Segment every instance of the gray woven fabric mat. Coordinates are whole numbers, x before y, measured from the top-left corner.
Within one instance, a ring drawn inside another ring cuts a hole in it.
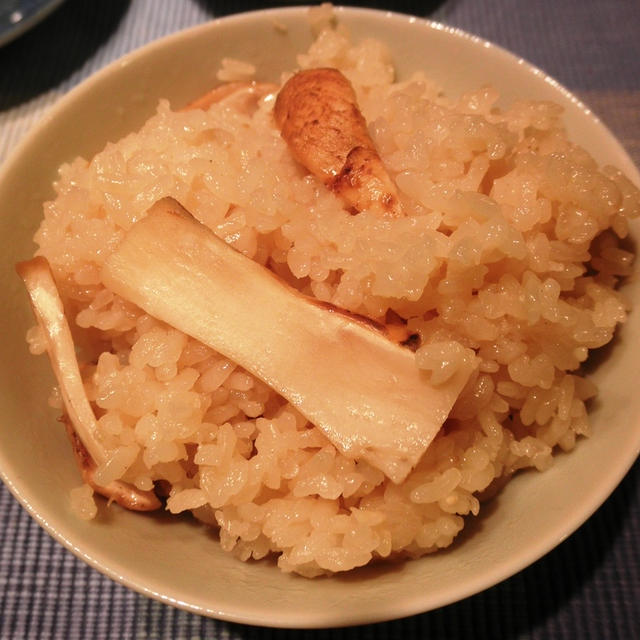
[[[164,639],[231,638],[441,638],[536,638],[640,639],[640,467],[637,463],[614,494],[578,532],[530,568],[486,592],[437,611],[389,623],[347,629],[320,631],[280,631],[229,624],[187,613],[143,597],[115,583],[85,565],[48,536],[18,504],[3,486],[0,490],[0,639],[160,638]],[[388,8],[432,18],[469,31],[503,45],[544,69],[584,99],[620,138],[636,162],[640,165],[640,6],[636,0],[597,1],[593,0],[453,0],[397,3],[368,3],[372,7]],[[0,162],[54,100],[98,69],[127,52],[158,37],[230,12],[265,7],[256,3],[197,0],[111,0],[99,3],[69,0],[33,30],[0,50]]]

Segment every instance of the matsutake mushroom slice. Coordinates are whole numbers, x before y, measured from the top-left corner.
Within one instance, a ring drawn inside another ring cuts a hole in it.
[[[288,80],[278,94],[274,108],[275,121],[294,158],[340,197],[355,213],[366,210],[382,214],[402,215],[402,209],[395,186],[384,165],[369,134],[366,122],[358,106],[355,92],[349,80],[337,69],[327,68],[318,68],[300,71]]]
[[[152,511],[161,508],[162,504],[153,491],[142,491],[127,483],[117,480],[112,481],[105,485],[98,484],[94,478],[97,467],[77,433],[68,416],[63,414],[61,420],[64,424],[76,461],[84,482],[90,486],[97,493],[127,509],[135,511]]]
[[[107,287],[153,316],[194,337],[248,370],[283,396],[326,435],[343,454],[351,458],[367,460],[395,482],[402,482],[424,453],[445,420],[475,365],[475,357],[464,358],[453,377],[439,385],[431,384],[429,374],[417,368],[412,351],[400,345],[362,319],[309,298],[280,281],[272,272],[228,246],[208,228],[194,220],[176,201],[166,199],[156,203],[146,215],[128,230],[119,246],[107,259],[101,275]]]
[[[48,261],[41,255],[28,261],[17,263],[16,269],[26,285],[34,315],[45,337],[48,355],[63,398],[66,414],[63,418],[75,457],[84,479],[95,491],[128,509],[146,511],[161,508],[161,503],[153,492],[140,490],[123,482],[114,482],[104,486],[97,484],[93,479],[95,467],[108,461],[109,453],[103,446],[97,436],[97,422],[85,391],[79,368],[72,336]]]
[[[209,91],[185,106],[181,111],[187,111],[195,109],[206,110],[214,104],[227,102],[238,108],[241,113],[251,113],[255,108],[256,103],[262,98],[271,93],[275,94],[278,89],[277,85],[270,83],[251,81],[253,82],[231,82],[219,85]]]

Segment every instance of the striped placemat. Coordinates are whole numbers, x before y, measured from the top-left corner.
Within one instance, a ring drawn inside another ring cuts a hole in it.
[[[0,640],[21,639],[148,638],[174,640],[208,638],[310,638],[335,639],[420,638],[431,639],[528,638],[640,639],[640,468],[637,462],[618,489],[585,525],[559,547],[531,567],[486,592],[434,612],[384,624],[326,631],[281,631],[230,624],[187,613],[136,594],[89,568],[48,536],[17,503],[4,487],[0,488]],[[637,0],[617,0],[607,3],[594,0],[453,0],[396,2],[369,2],[368,6],[409,12],[460,27],[509,48],[551,74],[588,103],[621,140],[636,162],[640,165],[640,6]],[[23,37],[0,49],[0,162],[55,100],[98,69],[131,50],[161,36],[227,13],[267,6],[261,3],[202,0],[109,0],[100,3],[70,0]]]

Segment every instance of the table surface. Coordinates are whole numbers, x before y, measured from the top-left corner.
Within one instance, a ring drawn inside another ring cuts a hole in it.
[[[115,583],[91,569],[53,540],[32,520],[3,486],[0,490],[0,639],[157,638],[173,639],[239,638],[430,638],[581,638],[640,639],[640,466],[637,462],[612,496],[573,536],[532,566],[488,591],[436,611],[379,625],[324,631],[285,631],[255,628],[204,618],[151,600]],[[634,0],[457,0],[368,2],[369,7],[391,9],[429,18],[472,32],[503,46],[539,66],[583,99],[619,138],[636,163],[640,166],[640,1]],[[133,49],[166,34],[234,12],[267,6],[256,2],[200,0],[111,0],[102,3],[68,0],[30,31],[0,49],[0,163],[25,133],[59,97],[95,71]]]

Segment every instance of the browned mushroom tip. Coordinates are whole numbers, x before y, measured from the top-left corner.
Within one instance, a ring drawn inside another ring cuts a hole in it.
[[[356,213],[366,209],[374,210],[378,213],[399,216],[403,214],[402,209],[395,186],[384,167],[380,158],[374,148],[358,146],[353,148],[348,154],[342,170],[328,182],[327,186],[335,193],[351,204]]]
[[[359,109],[355,92],[350,82],[339,70],[331,68],[317,68],[300,71],[291,77],[277,94],[274,109],[275,121],[296,159],[313,173],[329,178],[337,174],[346,160],[348,153],[356,146],[373,146],[366,126],[366,122]]]
[[[37,268],[48,269],[49,265],[48,261],[42,256],[35,256],[28,260],[19,262],[15,264],[15,268],[16,272],[23,280],[28,277],[29,272],[36,266]]]
[[[311,94],[320,97],[334,94],[342,100],[346,100],[352,104],[356,103],[356,97],[352,86],[348,79],[338,70],[334,68],[314,68],[299,71],[288,79],[277,94],[274,109],[274,115],[277,123],[280,128],[288,117],[290,111],[297,111],[300,97],[304,99]]]
[[[403,214],[396,187],[385,167],[368,132],[367,124],[358,106],[355,92],[350,82],[339,70],[330,68],[319,68],[300,71],[288,80],[277,95],[274,107],[274,119],[293,157],[310,172],[341,198],[351,212],[356,213],[367,210],[384,215],[398,216]]]
[[[64,414],[58,419],[64,424],[66,432],[71,444],[73,453],[84,482],[90,486],[95,492],[111,501],[115,502],[126,509],[136,511],[153,511],[161,508],[162,504],[153,491],[142,491],[131,485],[120,481],[114,481],[105,486],[101,486],[94,481],[94,476],[96,465],[74,429],[68,416]]]

